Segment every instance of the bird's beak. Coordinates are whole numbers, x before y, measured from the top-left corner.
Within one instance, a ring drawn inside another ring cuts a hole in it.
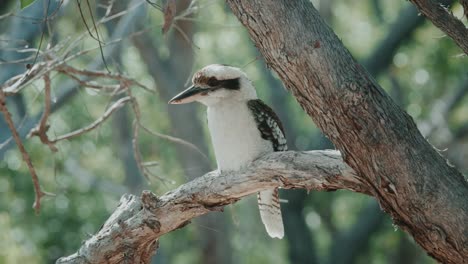
[[[172,104],[183,104],[195,101],[203,92],[206,92],[206,89],[205,89],[191,85],[193,86],[190,87],[178,94],[174,97],[167,103]]]

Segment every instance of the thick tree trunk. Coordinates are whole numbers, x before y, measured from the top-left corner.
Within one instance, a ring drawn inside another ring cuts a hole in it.
[[[346,162],[357,171],[362,181],[372,186],[371,192],[378,200],[382,208],[391,215],[395,223],[411,234],[418,243],[434,258],[445,263],[464,263],[468,255],[468,184],[461,174],[446,161],[420,134],[411,117],[398,107],[367,72],[352,57],[332,30],[327,26],[309,1],[227,0],[234,13],[247,29],[252,39],[265,58],[269,66],[276,71],[287,87],[294,95],[304,109],[321,129],[341,151]]]

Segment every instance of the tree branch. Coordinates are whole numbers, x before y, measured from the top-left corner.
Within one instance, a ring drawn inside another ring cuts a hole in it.
[[[22,156],[24,162],[26,162],[32,178],[35,194],[35,200],[33,204],[33,208],[34,208],[37,215],[40,211],[41,199],[46,193],[42,190],[40,186],[39,179],[32,163],[31,159],[22,142],[18,132],[15,127],[10,113],[7,108],[6,103],[6,97],[4,92],[0,88],[0,110],[3,114],[3,116],[11,132],[15,142]]]
[[[101,21],[103,23],[120,16],[124,16],[119,21],[114,32],[107,42],[108,46],[105,50],[105,57],[107,60],[116,54],[119,50],[117,43],[118,43],[127,36],[132,36],[136,18],[144,16],[144,7],[140,0],[133,0],[127,10],[111,16]],[[73,96],[77,94],[80,87],[74,80],[68,80],[61,84],[61,91],[64,91],[58,95],[56,102],[52,102],[50,112],[53,113],[68,102]],[[27,116],[23,126],[17,129],[20,138],[24,138],[37,124],[40,120],[42,113],[34,116]],[[92,71],[103,67],[102,59],[100,57],[95,59],[84,67],[85,68]],[[2,144],[0,151],[0,160],[5,155],[6,151],[13,146],[10,139],[9,141]],[[69,60],[71,57],[88,52],[90,50],[86,50],[65,58]],[[87,81],[91,78],[83,79],[83,81]]]
[[[158,198],[152,193],[145,191],[140,198],[130,195],[122,196],[119,206],[109,218],[97,234],[85,241],[77,252],[67,257],[61,258],[56,262],[60,264],[71,263],[120,263],[124,261],[131,263],[147,263],[157,246],[159,237],[169,232],[187,225],[194,218],[212,211],[219,211],[226,205],[234,203],[244,197],[262,190],[279,186],[286,188],[299,188],[322,190],[347,189],[363,193],[370,193],[370,187],[358,179],[353,170],[343,162],[338,151],[330,150],[326,151],[291,152],[277,152],[256,161],[244,170],[233,173],[224,173],[220,175],[215,171],[198,178],[175,189]]]
[[[57,138],[50,140],[51,143],[56,143],[63,140],[72,138],[80,135],[90,131],[99,126],[109,118],[111,114],[125,105],[125,104],[131,100],[131,98],[127,96],[122,98],[118,100],[110,107],[104,112],[104,114],[90,124],[82,128],[57,137]]]
[[[450,12],[443,6],[431,0],[410,0],[419,10],[423,14],[429,19],[431,20],[434,25],[444,32],[455,41],[455,42],[468,56],[468,30],[463,23]]]
[[[56,146],[48,139],[47,133],[49,126],[47,122],[50,114],[51,104],[51,80],[48,72],[43,76],[44,82],[44,98],[45,104],[43,113],[38,125],[32,129],[27,137],[35,136],[39,137],[42,143],[48,145],[52,152],[57,152],[58,150]]]

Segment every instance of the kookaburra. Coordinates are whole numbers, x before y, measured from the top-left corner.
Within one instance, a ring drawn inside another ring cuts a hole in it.
[[[207,119],[219,171],[232,171],[239,170],[247,166],[254,160],[266,154],[276,151],[283,151],[287,150],[286,140],[280,120],[270,107],[258,99],[255,88],[244,72],[238,68],[219,64],[214,64],[205,67],[195,73],[192,79],[193,85],[176,96],[168,102],[174,104],[182,104],[197,101],[207,106]],[[284,231],[279,201],[278,188],[258,192],[258,202],[261,219],[268,234],[272,237],[280,238],[284,237]]]

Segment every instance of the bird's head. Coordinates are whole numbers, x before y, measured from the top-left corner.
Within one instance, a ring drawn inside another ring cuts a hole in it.
[[[225,65],[213,64],[205,67],[195,73],[192,79],[192,86],[191,86],[177,95],[168,102],[171,104],[183,104],[195,101],[200,102],[208,106],[212,106],[227,100],[234,101],[243,101],[257,98],[256,92],[250,81],[247,77],[245,73],[238,68]]]

